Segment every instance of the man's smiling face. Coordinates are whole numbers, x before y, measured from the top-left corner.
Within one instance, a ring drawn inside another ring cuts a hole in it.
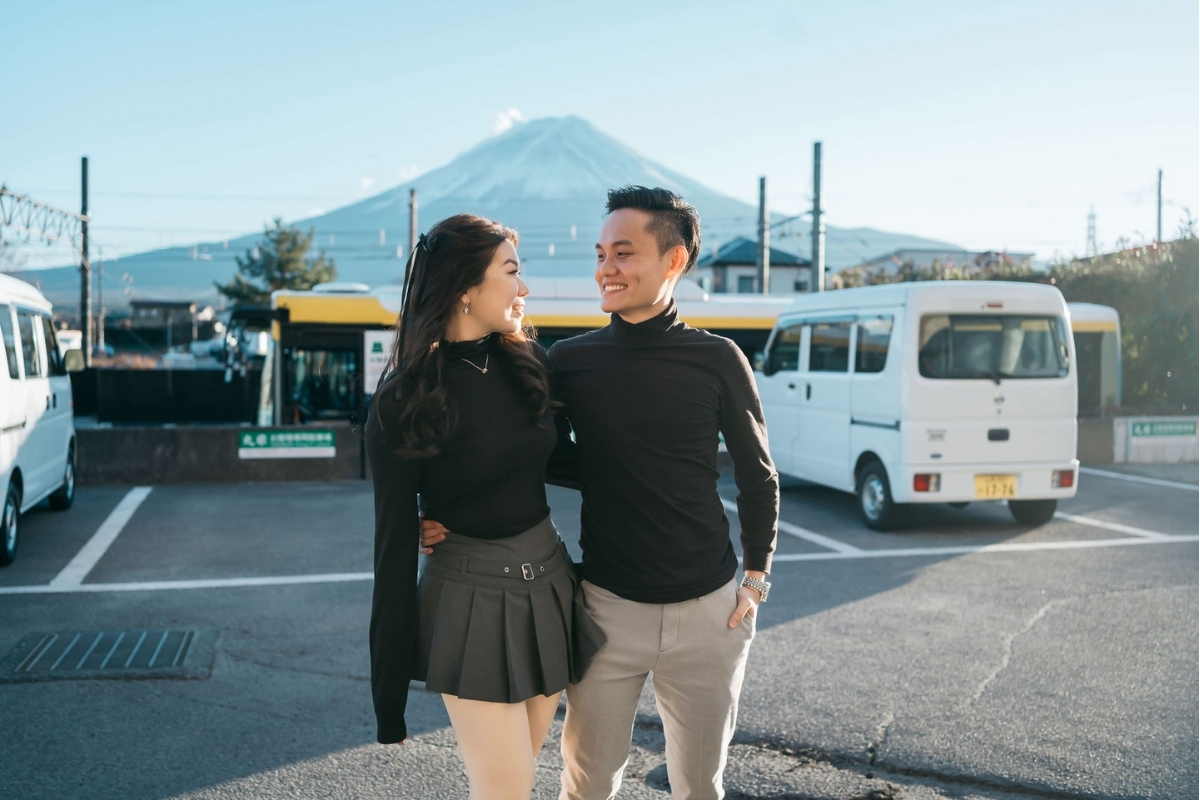
[[[660,253],[658,239],[646,229],[653,218],[649,212],[631,208],[622,208],[607,216],[596,245],[597,262],[595,278],[601,292],[601,309],[607,313],[618,313],[625,321],[636,324],[656,316],[668,307],[674,283],[687,263],[687,252],[681,245],[669,248],[666,253]]]

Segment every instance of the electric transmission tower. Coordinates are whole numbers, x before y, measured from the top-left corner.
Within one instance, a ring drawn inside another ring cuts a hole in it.
[[[1098,255],[1098,249],[1096,239],[1096,216],[1093,206],[1089,212],[1087,220],[1087,230],[1086,257],[1092,257]]]
[[[82,282],[80,320],[83,337],[82,346],[86,365],[91,365],[91,299],[90,295],[91,269],[87,243],[89,218],[86,212],[86,156],[83,161],[83,212],[78,214],[60,209],[11,192],[6,185],[0,185],[0,231],[7,227],[24,234],[26,238],[35,236],[48,243],[64,240],[69,241],[79,258]]]

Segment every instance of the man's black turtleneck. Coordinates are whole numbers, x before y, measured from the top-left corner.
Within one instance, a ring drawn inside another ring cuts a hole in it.
[[[769,454],[764,419],[750,367],[734,342],[681,323],[674,302],[663,313],[642,323],[630,324],[614,313],[608,327],[557,343],[549,350],[549,363],[563,407],[557,416],[560,442],[548,474],[555,483],[577,475],[582,495],[583,578],[628,600],[651,603],[672,603],[700,597],[718,589],[734,576],[738,564],[718,490],[718,437],[721,433],[733,462],[745,569],[768,571],[775,544],[779,502],[778,477]],[[568,443],[573,429],[576,444]]]

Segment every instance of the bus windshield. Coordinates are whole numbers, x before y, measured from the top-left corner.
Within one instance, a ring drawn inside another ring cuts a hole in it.
[[[1069,351],[1067,347],[1065,321],[1060,317],[1012,315],[975,315],[937,314],[922,316],[920,327],[919,371],[923,377],[938,379],[990,379],[998,383],[1002,379],[1029,379],[1063,377],[1069,372]]]

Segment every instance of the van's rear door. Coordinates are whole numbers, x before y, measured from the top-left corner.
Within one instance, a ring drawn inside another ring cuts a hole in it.
[[[906,426],[908,459],[911,463],[950,464],[976,464],[1031,463],[1070,460],[1075,455],[1077,390],[1072,365],[1073,349],[1064,308],[1043,304],[994,301],[989,304],[968,303],[962,308],[923,308],[911,323],[918,326],[918,370],[910,389],[910,424]]]

